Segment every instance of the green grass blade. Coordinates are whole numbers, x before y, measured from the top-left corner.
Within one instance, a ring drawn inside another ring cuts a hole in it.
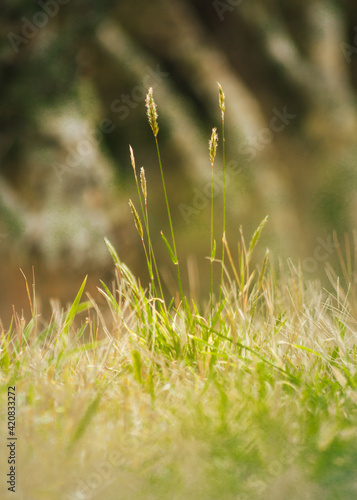
[[[86,276],[74,301],[71,307],[68,312],[63,329],[62,330],[62,334],[65,335],[69,333],[69,330],[71,326],[76,315],[77,314],[83,310],[83,307],[79,303],[81,299],[87,280],[87,276]],[[86,302],[86,307],[84,307],[85,310],[87,307],[87,303]]]
[[[162,231],[161,230],[161,235],[169,252],[172,262],[173,262],[175,266],[176,264],[177,266],[178,262],[172,249],[170,245]]]
[[[105,290],[100,290],[102,289],[98,288],[99,293],[104,296],[108,303],[112,308],[116,314],[119,314],[119,308],[118,304],[115,299],[113,295],[103,281],[100,281],[104,289]]]
[[[292,345],[293,347],[299,349],[300,349],[315,355],[315,356],[320,357],[320,358],[325,360],[325,358],[320,354],[314,350],[310,348],[301,345],[293,344]]]
[[[116,265],[120,265],[121,263],[121,262],[117,253],[115,249],[111,243],[107,238],[104,238],[105,243],[113,260]]]
[[[268,216],[266,216],[260,224],[254,233],[252,237],[249,245],[248,256],[250,256],[260,237],[262,231],[268,219]]]
[[[100,392],[89,405],[84,415],[78,424],[73,434],[68,447],[66,451],[70,452],[75,444],[81,439],[92,420],[98,410],[100,402],[102,395]]]

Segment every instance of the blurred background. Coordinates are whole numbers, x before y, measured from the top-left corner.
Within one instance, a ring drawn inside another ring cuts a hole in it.
[[[90,276],[88,290],[95,296],[99,278],[111,282],[114,270],[103,240],[106,235],[116,247],[121,258],[146,285],[147,277],[143,251],[127,202],[129,197],[138,205],[128,146],[133,145],[138,169],[144,165],[148,182],[151,232],[167,289],[173,286],[174,274],[160,236],[160,230],[169,233],[153,136],[147,122],[144,99],[149,86],[153,87],[159,115],[159,139],[186,290],[194,297],[207,296],[210,210],[209,201],[211,170],[207,143],[214,125],[221,135],[217,82],[221,83],[226,96],[227,192],[227,231],[234,255],[241,224],[247,239],[266,214],[270,217],[260,246],[262,254],[268,246],[276,255],[300,261],[305,274],[313,280],[322,274],[326,262],[333,262],[336,253],[331,234],[352,235],[357,216],[356,173],[357,5],[354,0],[169,0],[130,0],[45,0],[34,2],[23,0],[3,0],[0,7],[0,316],[5,327],[11,319],[12,306],[28,315],[28,302],[22,269],[31,284],[33,266],[43,315],[49,314],[49,299],[59,299],[63,305],[74,297],[86,273]],[[215,165],[215,235],[219,247],[222,223],[222,152],[219,148]]]

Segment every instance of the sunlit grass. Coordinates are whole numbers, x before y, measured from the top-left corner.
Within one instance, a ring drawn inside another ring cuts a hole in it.
[[[16,385],[17,409],[17,498],[41,500],[105,498],[110,499],[312,499],[357,499],[355,466],[357,459],[357,439],[356,308],[355,295],[329,270],[336,287],[334,295],[323,290],[319,284],[307,281],[291,263],[276,265],[268,252],[258,267],[251,262],[267,217],[246,244],[242,230],[239,237],[238,255],[230,249],[225,238],[221,262],[213,259],[211,245],[211,263],[223,268],[216,298],[212,288],[199,304],[194,302],[183,293],[170,208],[166,206],[172,232],[170,244],[164,236],[164,243],[178,272],[178,294],[169,301],[165,295],[149,231],[148,200],[149,196],[144,172],[138,181],[132,149],[131,158],[135,174],[142,222],[133,202],[131,206],[151,279],[146,289],[134,276],[107,239],[106,244],[113,260],[116,281],[111,285],[103,283],[100,291],[108,306],[100,308],[90,296],[83,302],[86,279],[68,311],[54,307],[51,323],[44,326],[37,312],[36,295],[26,283],[33,316],[28,321],[16,315],[8,330],[1,331],[1,427],[6,432],[6,395],[8,385]],[[5,439],[2,441],[0,470],[7,471]],[[157,114],[151,113],[152,126],[157,147]],[[347,279],[353,271],[352,264],[345,267]]]

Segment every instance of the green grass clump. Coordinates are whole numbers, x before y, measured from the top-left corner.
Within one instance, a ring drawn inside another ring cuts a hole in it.
[[[276,267],[268,253],[258,267],[252,265],[252,255],[266,221],[266,217],[246,245],[242,230],[236,258],[226,242],[224,225],[222,259],[217,262],[211,248],[211,265],[220,265],[222,270],[217,300],[211,288],[207,301],[197,304],[183,294],[178,256],[160,156],[158,152],[166,206],[171,228],[171,242],[163,235],[164,243],[177,270],[178,294],[171,301],[165,296],[150,234],[148,211],[148,190],[144,169],[137,178],[134,154],[131,148],[131,158],[138,190],[141,218],[131,200],[130,204],[149,270],[150,282],[146,290],[120,259],[110,242],[105,240],[115,266],[115,282],[112,287],[103,283],[100,291],[108,306],[100,308],[92,298],[82,302],[85,281],[68,311],[54,307],[51,324],[43,325],[36,308],[36,296],[29,293],[32,315],[28,322],[15,315],[9,329],[1,331],[0,371],[1,375],[0,422],[4,433],[7,427],[7,387],[16,385],[17,498],[42,500],[121,499],[213,500],[282,499],[357,499],[355,466],[357,459],[356,299],[349,286],[344,289],[339,280],[335,279],[336,293],[329,293],[318,284],[304,280],[299,269],[291,265]],[[157,146],[158,118],[152,92],[148,92],[148,115]],[[5,440],[1,449],[1,471],[7,471]]]

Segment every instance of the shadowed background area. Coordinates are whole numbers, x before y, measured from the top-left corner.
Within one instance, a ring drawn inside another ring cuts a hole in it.
[[[356,224],[356,159],[357,7],[354,1],[304,0],[249,1],[245,0],[171,0],[135,1],[124,0],[82,1],[45,0],[37,3],[6,1],[1,5],[0,86],[0,316],[6,326],[11,319],[13,305],[28,312],[25,283],[19,267],[31,282],[33,265],[43,314],[48,316],[50,298],[59,298],[63,304],[74,296],[85,274],[89,274],[89,291],[94,294],[100,278],[110,281],[113,267],[103,240],[105,235],[114,243],[122,260],[147,284],[145,259],[127,202],[129,197],[137,201],[128,145],[132,144],[138,168],[145,166],[148,184],[151,231],[167,290],[174,289],[174,273],[160,237],[160,229],[169,234],[154,140],[145,115],[145,94],[152,85],[159,115],[159,138],[182,268],[186,268],[184,286],[194,296],[207,296],[210,210],[209,206],[210,172],[208,141],[213,126],[220,128],[217,81],[221,82],[226,98],[227,192],[227,232],[234,246],[242,224],[247,238],[267,213],[270,219],[262,240],[262,254],[267,246],[278,255],[300,260],[304,273],[314,278],[322,274],[324,265],[336,258],[332,234],[350,234]],[[219,149],[215,168],[215,234],[219,248],[222,223],[222,157]]]

